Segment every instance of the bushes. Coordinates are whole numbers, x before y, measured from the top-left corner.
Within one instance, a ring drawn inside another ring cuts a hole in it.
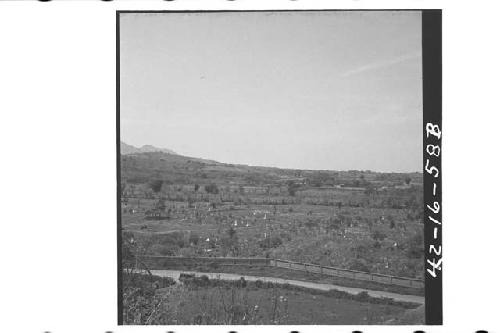
[[[220,265],[216,262],[210,262],[208,265],[209,268],[213,270],[216,270],[220,268]]]
[[[146,324],[167,325],[190,324],[286,324],[288,317],[288,297],[302,297],[299,293],[303,293],[310,297],[314,295],[339,299],[345,299],[359,302],[409,308],[415,308],[418,304],[399,302],[389,298],[375,298],[365,291],[355,294],[351,294],[343,291],[335,290],[324,291],[287,284],[275,284],[258,280],[254,282],[247,281],[243,279],[232,281],[210,279],[206,276],[195,277],[191,275],[183,275],[183,284],[174,285],[170,278],[150,277],[146,275],[136,274],[136,283],[132,286],[128,283],[124,289],[124,324]],[[267,290],[255,291],[262,288]]]
[[[259,242],[259,246],[263,249],[268,249],[275,248],[281,245],[282,243],[282,242],[281,238],[277,236],[272,236],[274,237],[268,237],[264,239]]]
[[[192,232],[191,234],[190,232],[189,239],[189,243],[194,245],[198,245],[200,238],[200,236],[196,233]]]
[[[377,241],[383,241],[386,237],[387,239],[387,235],[380,230],[378,229],[372,233],[372,238]]]
[[[174,245],[180,248],[185,247],[186,243],[185,240],[184,233],[180,232],[170,232],[172,233],[164,234],[157,234],[152,236],[152,242],[155,243],[165,245]]]
[[[410,238],[407,250],[406,252],[408,257],[412,259],[419,259],[423,257],[424,253],[424,245],[423,232],[418,232]]]
[[[153,244],[150,249],[151,252],[156,255],[171,256],[175,255],[177,252],[179,248],[173,244],[164,245],[160,244]]]
[[[287,184],[287,190],[289,195],[293,197],[296,193],[300,186],[294,182],[292,181],[288,181]]]
[[[123,277],[123,285],[127,288],[138,288],[142,289],[143,294],[153,294],[155,289],[162,288],[166,288],[175,285],[176,283],[174,279],[170,277],[161,277],[153,275],[148,275],[137,273],[124,273],[122,279]]]
[[[152,180],[149,184],[150,188],[156,193],[160,192],[161,189],[163,184],[163,180]]]
[[[248,283],[242,276],[239,280],[231,280],[209,279],[207,275],[202,275],[198,277],[194,276],[194,274],[181,274],[180,280],[184,283],[183,284],[190,288],[209,287],[223,287],[227,289],[234,288],[246,288]]]
[[[362,291],[355,295],[355,299],[359,301],[364,302],[368,301],[370,298],[370,296],[367,291]]]
[[[352,246],[352,250],[356,259],[365,258],[367,257],[370,252],[370,251],[369,247],[365,244],[359,244],[353,247]],[[353,269],[352,267],[351,269]]]
[[[354,270],[365,272],[369,272],[369,269],[367,265],[365,260],[360,259],[356,259],[352,261],[351,261],[349,265],[349,269]]]
[[[216,184],[212,183],[208,185],[206,185],[205,184],[204,189],[207,193],[214,194],[218,194],[219,192],[219,190]]]

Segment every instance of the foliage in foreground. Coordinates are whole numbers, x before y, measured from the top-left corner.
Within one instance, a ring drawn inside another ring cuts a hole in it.
[[[268,309],[271,305],[271,311],[261,311],[262,304],[269,301],[268,297],[263,297],[259,300],[251,299],[249,295],[250,288],[240,281],[231,282],[210,280],[206,277],[196,278],[183,284],[171,284],[165,288],[158,288],[158,281],[151,282],[145,275],[135,274],[128,274],[124,279],[128,279],[127,286],[124,290],[123,301],[123,309],[124,323],[134,325],[169,325],[190,324],[199,325],[203,324],[214,325],[283,324],[287,322],[288,314],[287,300],[280,293],[280,289],[274,287],[265,295],[270,297],[271,304],[266,304]],[[203,288],[210,285],[215,288]],[[198,291],[195,294],[189,291]]]
[[[196,277],[189,277],[182,279],[183,283],[177,283],[169,278],[162,278],[140,274],[124,274],[124,280],[123,315],[125,324],[140,325],[173,325],[200,324],[217,325],[288,324],[290,317],[289,305],[286,291],[304,292],[311,296],[318,295],[377,305],[410,309],[415,308],[417,304],[398,302],[388,298],[375,298],[364,292],[354,295],[340,291],[321,291],[286,284],[282,285],[260,281],[250,282],[243,279],[236,281],[229,281],[214,279],[210,279],[206,276]]]

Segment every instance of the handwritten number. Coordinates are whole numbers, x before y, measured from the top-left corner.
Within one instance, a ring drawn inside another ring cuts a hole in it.
[[[440,154],[440,147],[436,145],[427,145],[426,150],[429,155],[434,156],[439,156]]]
[[[429,174],[434,175],[434,176],[436,179],[439,175],[439,170],[434,166],[429,166],[429,159],[427,159],[426,162],[425,169]],[[436,172],[435,173],[435,174],[432,173]]]
[[[427,205],[427,208],[431,210],[434,214],[438,214],[440,210],[440,206],[438,202],[436,200],[433,204],[433,207],[432,207],[429,205]]]

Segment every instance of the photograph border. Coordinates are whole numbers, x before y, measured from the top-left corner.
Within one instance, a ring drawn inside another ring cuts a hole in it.
[[[442,9],[273,9],[271,10],[116,10],[116,125],[117,211],[117,325],[123,325],[122,246],[121,201],[121,163],[120,140],[120,13],[212,13],[231,12],[235,13],[254,12],[328,12],[351,11],[392,11],[421,12],[422,18],[422,59],[423,111],[423,149],[424,207],[424,235],[425,253],[424,257],[425,279],[425,325],[443,325],[442,292],[442,209],[441,204],[442,192],[441,147],[442,112]],[[427,145],[439,146],[439,153],[433,155],[427,151]],[[430,133],[429,124],[440,131],[438,136],[435,132]],[[430,249],[434,247],[434,255]],[[435,276],[431,275],[430,271],[434,272]]]
[[[423,97],[423,165],[424,189],[424,215],[425,269],[425,320],[427,325],[443,325],[442,304],[442,257],[442,228],[441,221],[442,209],[441,204],[442,194],[441,143],[442,119],[442,10],[423,10],[422,15],[422,51]]]

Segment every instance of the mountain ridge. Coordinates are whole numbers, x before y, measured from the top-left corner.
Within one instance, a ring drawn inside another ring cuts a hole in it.
[[[138,148],[132,145],[127,144],[122,141],[120,141],[120,151],[121,155],[126,155],[143,153],[154,152],[160,152],[174,155],[178,155],[177,153],[172,150],[165,148],[160,148],[150,145],[143,145],[142,147]]]

